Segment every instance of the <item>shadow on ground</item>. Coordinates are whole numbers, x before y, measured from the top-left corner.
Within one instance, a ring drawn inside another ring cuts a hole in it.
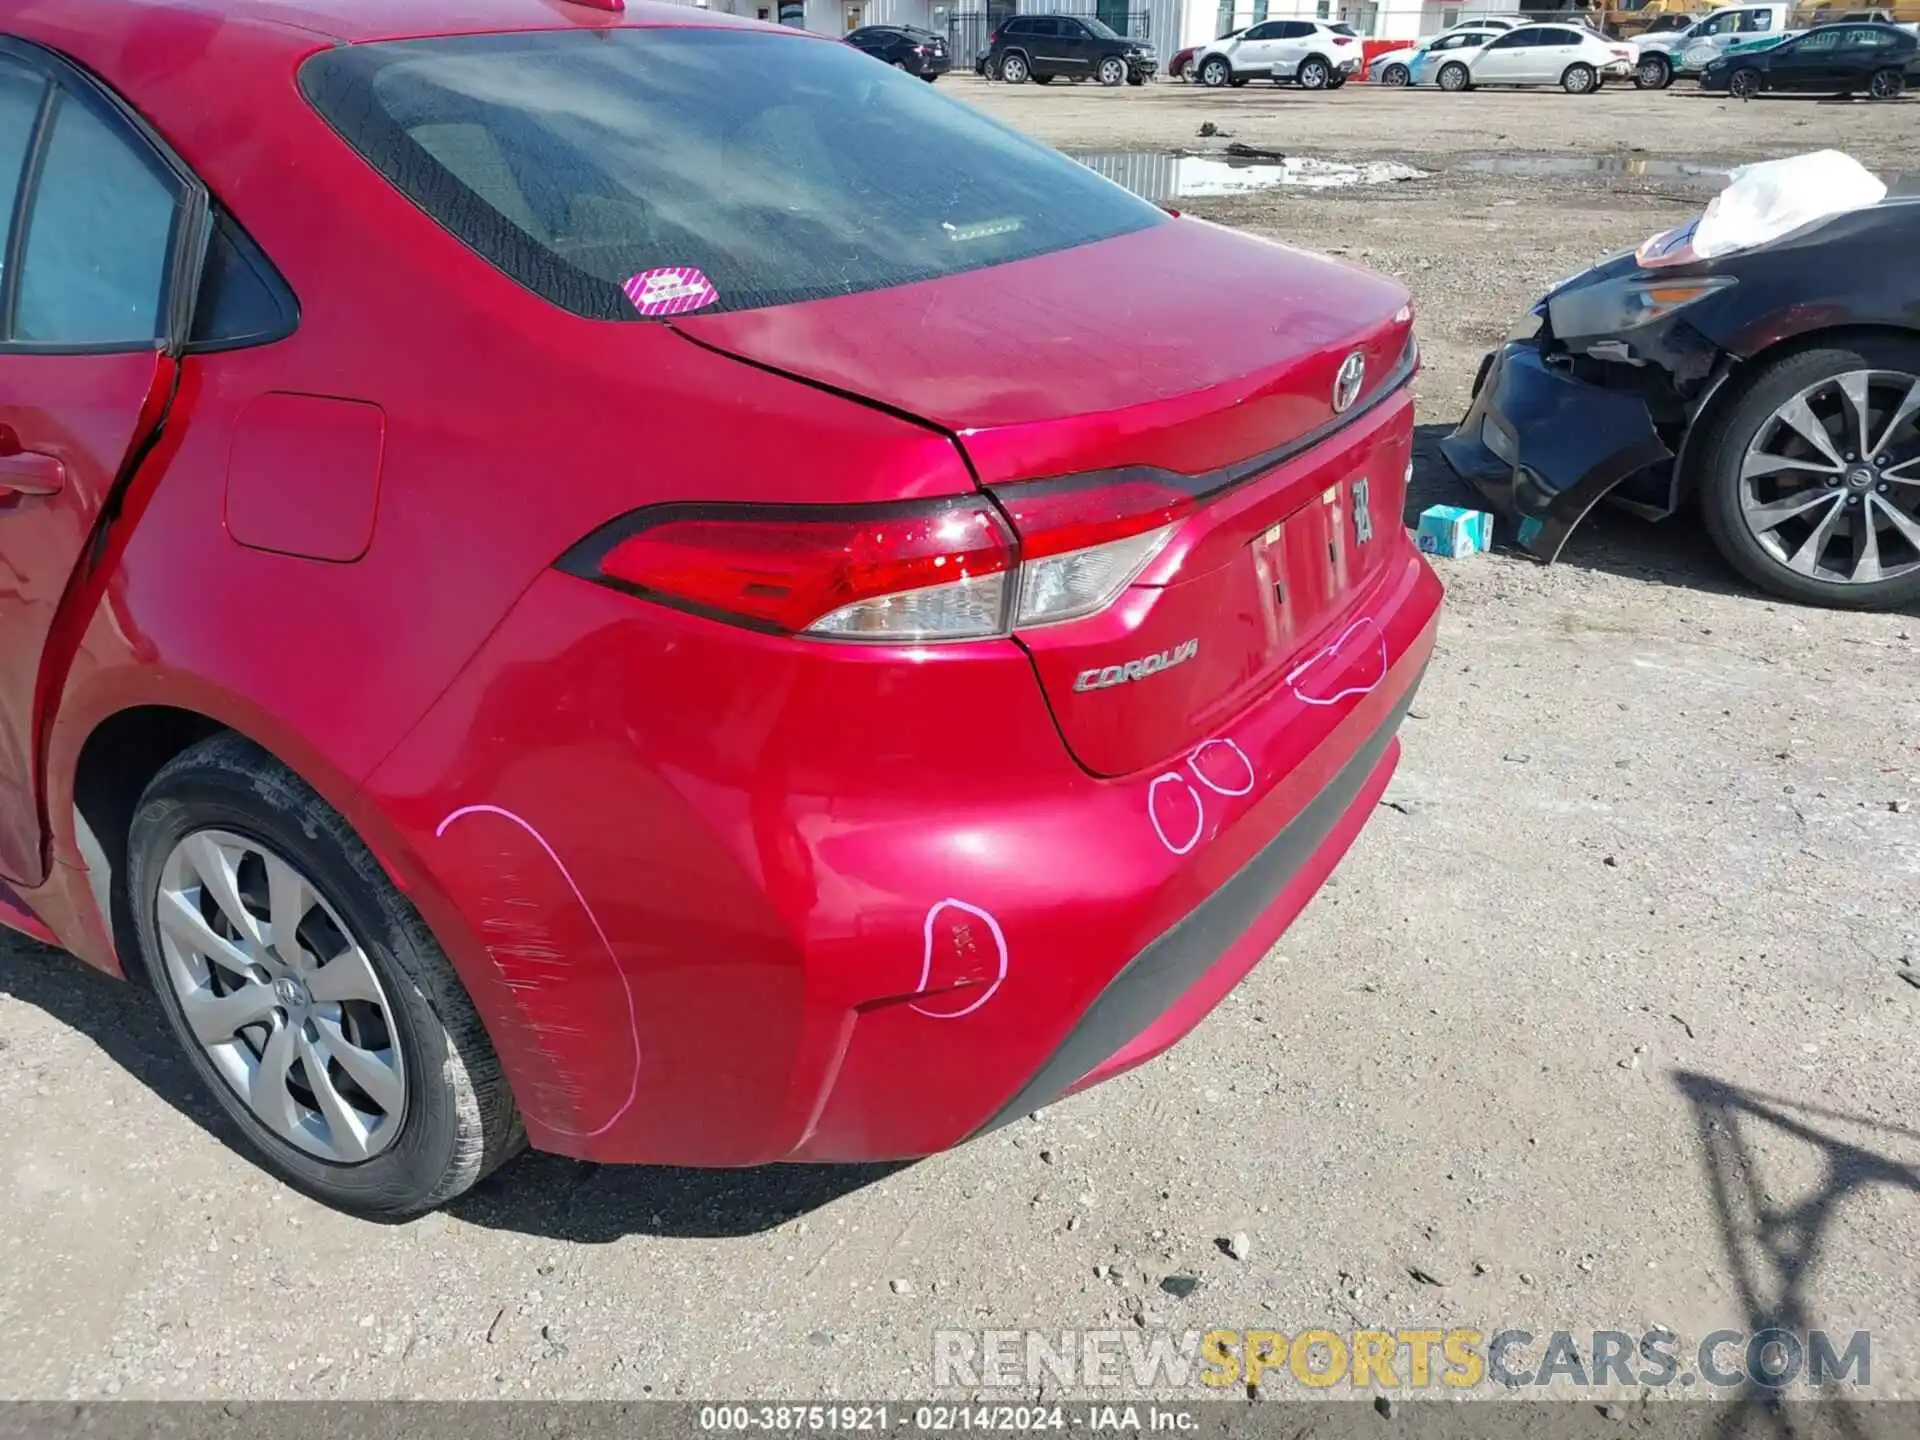
[[[650,1166],[605,1166],[528,1152],[447,1208],[449,1215],[478,1226],[582,1243],[607,1243],[635,1233],[672,1237],[730,1238],[754,1234],[824,1206],[902,1168],[899,1164],[851,1166],[769,1166],[746,1170],[700,1170]],[[0,939],[0,992],[41,1010],[60,1024],[93,1040],[109,1059],[229,1148],[235,1167],[254,1164],[223,1111],[202,1091],[158,1008],[142,987],[105,976],[64,953],[24,939]]]
[[[1869,1187],[1885,1186],[1920,1197],[1920,1167],[1868,1148],[1865,1136],[1920,1144],[1920,1130],[1742,1088],[1699,1073],[1681,1071],[1674,1080],[1693,1112],[1710,1194],[1749,1333],[1784,1330],[1801,1343],[1822,1325],[1810,1293],[1823,1252],[1835,1238],[1843,1203]],[[1791,1437],[1802,1434],[1809,1417],[1797,1407],[1782,1405],[1780,1391],[1751,1383],[1719,1418],[1713,1432],[1725,1440],[1761,1434]],[[1813,1149],[1819,1161],[1818,1183],[1797,1196],[1783,1196],[1780,1177],[1768,1174],[1767,1153],[1793,1143]],[[1865,1409],[1856,1410],[1827,1391],[1817,1427],[1824,1435],[1861,1436],[1882,1433]],[[1830,1336],[1833,1353],[1844,1355],[1850,1335]]]

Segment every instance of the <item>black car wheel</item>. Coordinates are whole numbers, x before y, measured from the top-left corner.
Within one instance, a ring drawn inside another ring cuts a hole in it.
[[[1396,63],[1384,68],[1379,78],[1379,83],[1386,87],[1397,88],[1408,86],[1411,78],[1409,67]]]
[[[1903,94],[1906,87],[1905,76],[1900,69],[1888,67],[1875,72],[1869,83],[1868,92],[1871,98],[1877,100],[1896,100]]]
[[[940,78],[937,74],[928,74],[921,77],[926,83],[933,84]]]
[[[1562,88],[1568,93],[1578,95],[1590,93],[1595,90],[1598,77],[1593,67],[1583,63],[1577,63],[1567,67],[1561,79]]]
[[[1207,59],[1200,67],[1199,78],[1202,84],[1210,88],[1220,88],[1228,85],[1232,78],[1231,66],[1224,57],[1215,56]]]
[[[343,817],[282,763],[240,736],[227,734],[196,744],[163,767],[142,796],[128,835],[129,895],[146,975],[189,1061],[258,1161],[292,1186],[345,1211],[388,1219],[418,1214],[459,1195],[524,1145],[525,1138],[504,1076],[475,1008],[426,924]]]
[[[1230,83],[1233,88],[1239,88],[1244,87],[1249,84],[1252,77],[1248,76],[1233,77]]]
[[[1035,84],[1042,85],[1046,85],[1051,84],[1056,77],[1051,74],[1033,73],[1030,77]]]
[[[1457,93],[1465,91],[1470,88],[1470,75],[1466,66],[1458,62],[1451,62],[1442,68],[1438,74],[1436,82],[1441,90]]]
[[[1029,78],[1029,66],[1025,56],[1019,52],[1010,52],[1003,56],[1000,65],[1000,77],[1006,84],[1022,84]]]
[[[1129,71],[1127,78],[1127,84],[1134,87],[1144,86],[1147,77],[1144,73],[1136,71]]]
[[[1667,88],[1672,82],[1672,69],[1667,57],[1662,54],[1652,54],[1642,58],[1635,70],[1634,83],[1640,89],[1661,90]]]
[[[1327,87],[1331,74],[1331,70],[1327,62],[1319,57],[1312,56],[1301,62],[1296,73],[1297,80],[1301,87],[1310,90],[1319,90]]]
[[[1124,61],[1118,56],[1108,56],[1101,61],[1097,70],[1097,77],[1103,86],[1116,87],[1124,83],[1127,68]]]
[[[1194,78],[1192,57],[1188,57],[1172,70],[1172,78],[1184,82],[1189,82]]]
[[[1759,93],[1762,84],[1760,72],[1750,66],[1735,71],[1729,79],[1728,89],[1731,96],[1745,100],[1749,100]]]
[[[1708,532],[1729,563],[1757,586],[1790,600],[1838,608],[1885,611],[1920,600],[1920,340],[1870,337],[1840,345],[1799,350],[1765,365],[1701,436],[1701,501]]]
[[[1345,72],[1336,72],[1329,78],[1328,88],[1336,90],[1344,86],[1349,77]]]

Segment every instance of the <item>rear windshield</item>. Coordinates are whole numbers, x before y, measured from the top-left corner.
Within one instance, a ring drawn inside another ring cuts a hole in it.
[[[851,47],[787,34],[705,28],[655,28],[450,37],[330,49],[307,61],[299,77],[309,99],[332,126],[415,204],[507,275],[565,310],[593,318],[639,319],[624,285],[652,295],[641,276],[695,271],[705,309],[750,309],[900,285],[1078,246],[1167,221],[1165,214],[1059,155]]]

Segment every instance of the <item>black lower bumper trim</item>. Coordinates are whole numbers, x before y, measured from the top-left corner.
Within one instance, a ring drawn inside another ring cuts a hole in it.
[[[1058,1049],[1021,1091],[979,1133],[985,1133],[1061,1097],[1079,1080],[1138,1037],[1186,993],[1251,926],[1314,855],[1373,774],[1398,731],[1423,677],[1417,676],[1378,728],[1301,813],[1208,899],[1140,953],[1108,983]]]

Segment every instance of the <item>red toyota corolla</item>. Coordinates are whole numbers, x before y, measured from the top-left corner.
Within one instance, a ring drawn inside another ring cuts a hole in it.
[[[455,1196],[524,1144],[597,1160],[721,1166],[925,1155],[1139,1063],[1177,1041],[1260,958],[1336,864],[1389,779],[1399,724],[1431,649],[1440,589],[1399,523],[1411,443],[1412,311],[1399,285],[1353,268],[1160,210],[847,46],[687,8],[501,0],[0,0],[0,187],[13,196],[0,303],[0,906],[7,924],[149,984],[191,1063],[265,1165],[319,1198],[362,1213],[410,1214]]]

